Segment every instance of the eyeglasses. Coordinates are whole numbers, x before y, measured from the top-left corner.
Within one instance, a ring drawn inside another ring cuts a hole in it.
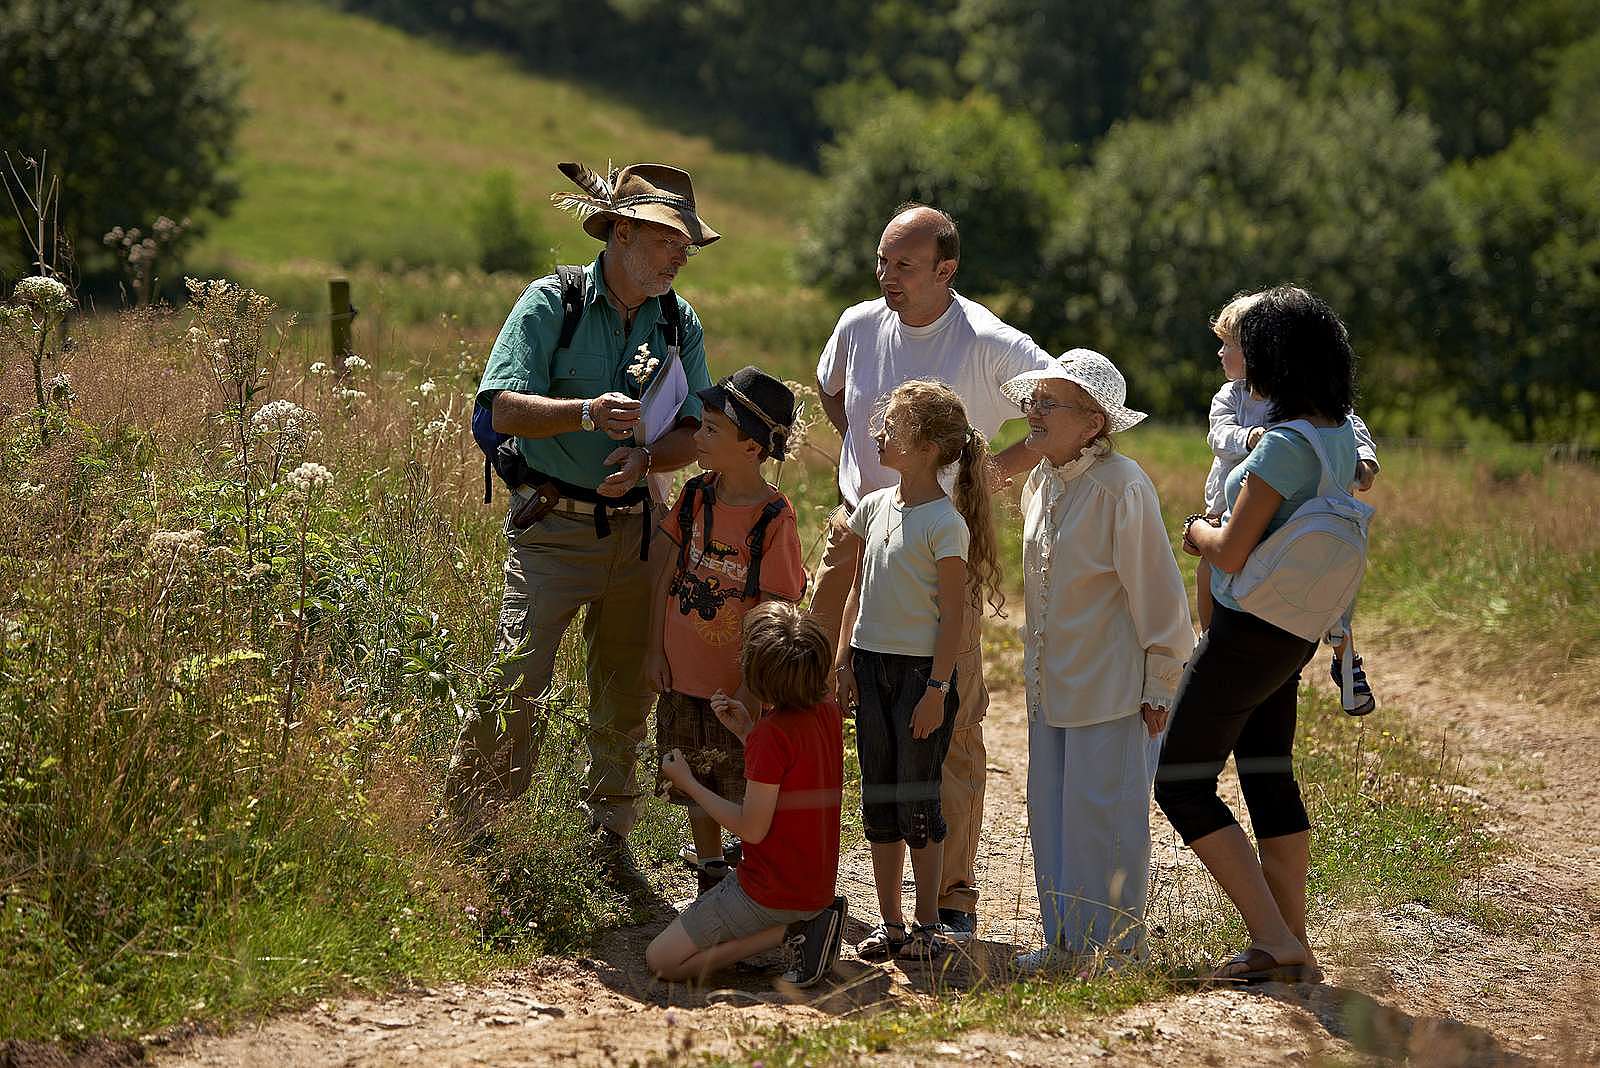
[[[691,242],[679,240],[664,236],[655,238],[659,244],[675,255],[680,253],[687,258],[695,256],[700,251],[700,246]]]
[[[1052,413],[1059,410],[1077,411],[1085,414],[1101,414],[1098,409],[1056,401],[1048,398],[1039,400],[1029,396],[1021,399],[1019,406],[1024,414],[1031,414],[1036,412],[1042,417],[1047,417]]]

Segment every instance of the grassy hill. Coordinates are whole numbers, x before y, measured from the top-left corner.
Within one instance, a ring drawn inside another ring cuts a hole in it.
[[[759,156],[720,151],[701,135],[665,128],[635,108],[586,89],[527,73],[503,56],[462,51],[310,3],[213,0],[198,7],[201,22],[219,35],[241,65],[247,109],[236,170],[244,193],[231,216],[215,223],[192,259],[242,275],[294,266],[311,273],[354,260],[467,267],[475,260],[467,207],[488,172],[508,169],[520,183],[522,204],[549,238],[562,262],[587,260],[596,246],[548,202],[547,194],[566,185],[553,164],[571,158],[601,169],[607,162],[668,161],[692,171],[702,212],[727,238],[695,262],[685,281],[698,291],[727,291],[753,280],[785,280],[798,218],[818,181],[814,175]]]

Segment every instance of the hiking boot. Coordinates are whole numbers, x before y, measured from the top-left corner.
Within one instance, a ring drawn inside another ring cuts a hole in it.
[[[954,941],[959,942],[969,941],[974,937],[976,928],[976,917],[974,913],[954,908],[940,908],[938,911],[940,923],[943,927],[947,936]]]
[[[782,977],[784,981],[802,988],[813,986],[830,973],[839,956],[847,911],[846,897],[837,896],[832,904],[810,919],[789,925],[784,945],[791,966]]]
[[[1343,683],[1342,662],[1339,656],[1335,654],[1330,665],[1330,676],[1335,686],[1339,688],[1341,695],[1341,705],[1347,714],[1355,717],[1364,716],[1374,711],[1376,707],[1376,701],[1364,670],[1362,657],[1358,654],[1352,656],[1352,670],[1351,689],[1354,700],[1353,704],[1346,706],[1343,701]]]
[[[654,890],[648,879],[639,868],[624,837],[609,829],[603,828],[593,834],[593,852],[600,864],[602,875],[612,886],[634,900],[648,898],[654,894]]]
[[[698,888],[698,894],[702,895],[714,888],[732,873],[732,869],[725,860],[713,859],[700,862],[695,866]]]

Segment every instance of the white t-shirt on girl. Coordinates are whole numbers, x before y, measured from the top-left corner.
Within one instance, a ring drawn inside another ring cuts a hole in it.
[[[1017,375],[1048,366],[1053,359],[1027,335],[1002,321],[985,307],[952,291],[952,304],[938,320],[923,327],[907,327],[882,298],[856,305],[843,312],[819,359],[817,376],[824,393],[832,397],[843,391],[847,428],[840,457],[839,486],[846,502],[854,506],[868,493],[899,483],[897,474],[881,465],[870,436],[875,405],[898,386],[913,379],[935,379],[949,386],[964,403],[970,424],[991,440],[1004,422],[1021,416],[1018,406],[1002,394],[1001,386]],[[953,488],[953,469],[940,475],[947,493]]]
[[[853,647],[880,653],[925,657],[933,654],[940,620],[937,561],[956,556],[966,561],[970,537],[968,526],[948,496],[906,508],[897,500],[898,486],[869,493],[850,516],[849,527],[864,543],[859,611],[850,641]]]

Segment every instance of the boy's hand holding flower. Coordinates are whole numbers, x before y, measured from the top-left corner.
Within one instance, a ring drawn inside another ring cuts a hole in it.
[[[674,748],[662,758],[661,767],[661,774],[674,786],[681,790],[686,790],[687,785],[695,779],[694,775],[680,749]]]

